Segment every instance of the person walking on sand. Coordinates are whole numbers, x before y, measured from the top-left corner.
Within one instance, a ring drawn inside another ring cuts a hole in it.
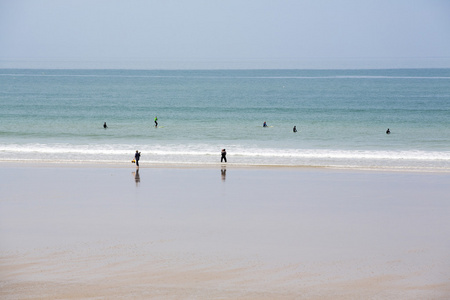
[[[155,123],[155,127],[159,126],[158,125],[158,121],[157,123],[158,119],[156,115],[155,117],[154,122]]]
[[[221,152],[221,161],[222,163],[224,159],[225,163],[227,162],[226,155],[226,149],[222,149]]]
[[[135,162],[137,167],[139,168],[139,161],[141,153],[136,150],[135,157]]]

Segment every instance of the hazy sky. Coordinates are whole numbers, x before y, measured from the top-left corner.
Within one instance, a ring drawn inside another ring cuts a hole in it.
[[[0,68],[13,64],[33,67],[36,63],[60,66],[70,63],[80,67],[98,67],[201,68],[280,67],[299,68],[371,67],[428,67],[450,67],[450,0],[444,0],[341,0],[184,0],[120,0],[0,0]]]

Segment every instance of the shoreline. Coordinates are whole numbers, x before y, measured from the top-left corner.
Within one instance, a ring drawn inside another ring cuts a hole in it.
[[[199,163],[156,163],[140,162],[140,169],[150,169],[155,168],[162,169],[166,168],[171,169],[213,169],[222,168],[245,169],[260,169],[303,170],[331,170],[355,172],[385,172],[389,173],[440,174],[450,174],[450,170],[444,169],[428,168],[428,169],[413,167],[409,168],[383,167],[368,167],[336,166],[291,165],[259,165],[227,163],[226,164],[220,163],[201,164]],[[129,163],[121,162],[109,163],[94,161],[48,162],[26,161],[0,161],[0,168],[5,167],[25,167],[48,168],[109,168],[134,169],[136,165]]]

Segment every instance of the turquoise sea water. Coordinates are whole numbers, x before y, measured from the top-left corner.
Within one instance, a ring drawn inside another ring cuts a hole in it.
[[[142,152],[142,167],[158,163],[220,165],[220,149],[227,148],[228,164],[249,165],[326,166],[353,168],[382,168],[450,171],[450,69],[352,70],[262,70],[186,71],[80,70],[32,70],[4,69],[0,72],[0,161],[129,163],[136,149]],[[157,115],[160,127],[155,128],[153,121]],[[103,122],[107,122],[109,129],[103,129]],[[270,127],[261,127],[265,120]],[[298,128],[297,134],[292,131],[294,125]],[[390,135],[384,134],[388,127],[391,131]]]

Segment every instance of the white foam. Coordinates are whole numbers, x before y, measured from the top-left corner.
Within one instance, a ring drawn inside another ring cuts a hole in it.
[[[5,161],[31,160],[36,161],[106,162],[110,163],[127,161],[134,156],[136,149],[142,152],[142,161],[161,163],[207,164],[217,162],[220,158],[221,146],[209,144],[182,144],[148,145],[102,144],[48,144],[30,143],[28,144],[0,144],[0,160]],[[273,165],[306,166],[375,167],[389,166],[406,168],[411,167],[423,167],[450,170],[450,151],[430,151],[412,150],[404,151],[317,149],[281,149],[248,147],[241,145],[229,145],[227,149],[229,162],[245,165]]]

